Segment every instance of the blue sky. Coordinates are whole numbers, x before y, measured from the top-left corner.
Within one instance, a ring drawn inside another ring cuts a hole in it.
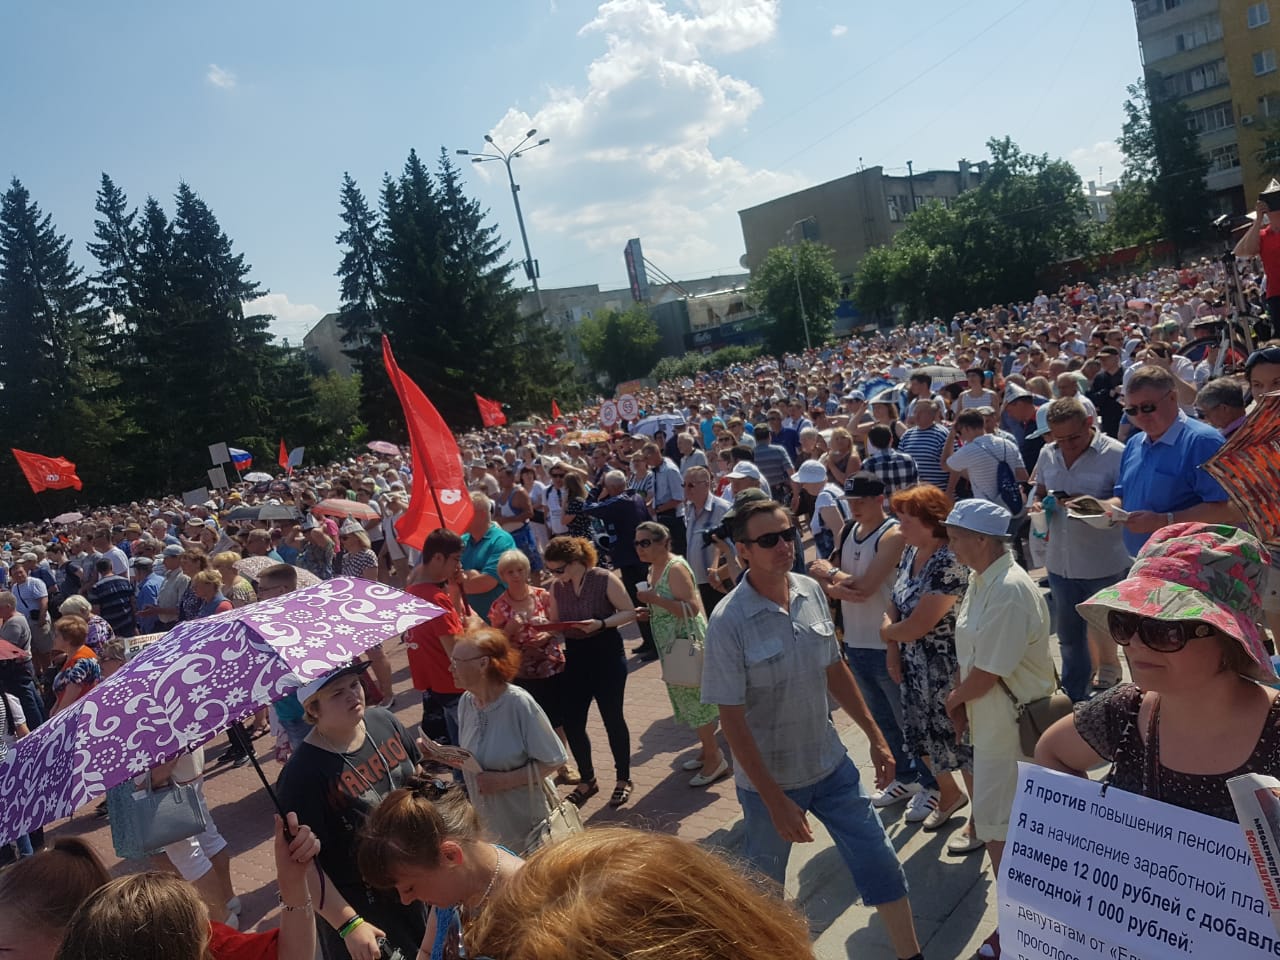
[[[398,170],[411,146],[433,160],[441,147],[480,149],[485,132],[510,144],[533,125],[553,142],[516,163],[531,244],[546,288],[578,284],[625,285],[622,246],[640,235],[648,257],[677,279],[735,270],[743,248],[736,210],[867,165],[919,170],[984,159],[987,138],[1009,134],[1023,149],[1068,158],[1086,179],[1117,177],[1124,87],[1141,72],[1131,5],[1110,0],[918,0],[911,4],[857,0],[498,0],[341,4],[323,1],[214,4],[9,0],[0,11],[0,33],[9,41],[0,62],[0,175],[19,177],[74,245],[85,266],[98,176],[106,170],[138,205],[151,193],[168,205],[181,178],[207,201],[271,297],[262,305],[279,315],[274,330],[297,341],[315,319],[337,306],[338,189],[345,170],[373,197],[385,170]],[[500,164],[466,168],[465,179],[521,258],[513,207]]]

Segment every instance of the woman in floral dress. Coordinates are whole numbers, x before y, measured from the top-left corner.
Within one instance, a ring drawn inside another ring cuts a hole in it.
[[[489,623],[504,633],[512,646],[520,655],[520,665],[513,682],[528,691],[546,715],[557,735],[567,745],[563,724],[565,652],[560,634],[543,630],[540,626],[554,621],[554,603],[548,590],[530,585],[531,565],[528,555],[518,548],[502,553],[497,564],[497,574],[508,589],[490,605]],[[581,781],[578,771],[571,759],[558,772],[556,779],[558,783],[575,784]]]
[[[637,524],[634,543],[638,559],[649,564],[648,589],[637,589],[637,601],[648,605],[648,616],[660,660],[671,656],[678,637],[690,635],[700,644],[705,637],[706,621],[696,583],[685,558],[670,553],[670,535],[666,527],[652,520]],[[700,686],[678,686],[667,683],[667,689],[676,721],[695,730],[701,742],[701,755],[684,763],[684,769],[700,771],[689,781],[692,787],[704,787],[727,775],[730,766],[715,737],[719,711],[715,705],[702,703]]]
[[[924,830],[937,830],[970,802],[953,775],[959,769],[968,785],[972,779],[973,747],[957,742],[956,730],[943,705],[955,683],[959,667],[955,644],[956,605],[967,589],[968,569],[950,552],[944,523],[952,506],[951,499],[936,486],[921,484],[895,494],[891,501],[907,546],[899,564],[890,607],[880,634],[888,648],[886,666],[891,677],[900,683],[906,752],[924,758],[938,781],[937,790],[926,790],[912,797],[905,818],[908,822],[921,822]]]

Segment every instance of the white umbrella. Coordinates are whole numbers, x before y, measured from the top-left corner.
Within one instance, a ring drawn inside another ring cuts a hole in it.
[[[258,471],[256,472],[251,472],[244,475],[243,479],[250,482],[268,482],[273,479],[269,474]]]

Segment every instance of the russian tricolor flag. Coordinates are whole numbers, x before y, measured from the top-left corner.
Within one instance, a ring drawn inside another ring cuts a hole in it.
[[[252,455],[247,451],[237,448],[229,447],[228,449],[234,466],[237,471],[244,471],[250,469],[252,465]]]

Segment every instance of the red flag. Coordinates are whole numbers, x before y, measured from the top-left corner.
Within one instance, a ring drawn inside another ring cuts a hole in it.
[[[278,455],[278,463],[281,468],[286,470],[290,469],[289,455],[286,446],[285,441],[281,437]]]
[[[560,419],[562,415],[557,403],[554,398],[551,402],[551,411],[552,419],[556,420]]]
[[[43,490],[73,488],[81,491],[84,484],[76,474],[76,465],[61,457],[49,457],[12,448],[11,449],[33,491],[37,493]]]
[[[412,494],[408,508],[395,523],[396,535],[401,542],[420,548],[428,534],[441,526],[462,534],[471,521],[474,511],[466,485],[460,453],[453,435],[435,408],[418,387],[397,366],[388,338],[382,337],[384,364],[401,403],[410,439],[413,474]]]
[[[506,425],[507,419],[501,408],[501,404],[496,401],[487,399],[476,393],[474,396],[484,427]]]

